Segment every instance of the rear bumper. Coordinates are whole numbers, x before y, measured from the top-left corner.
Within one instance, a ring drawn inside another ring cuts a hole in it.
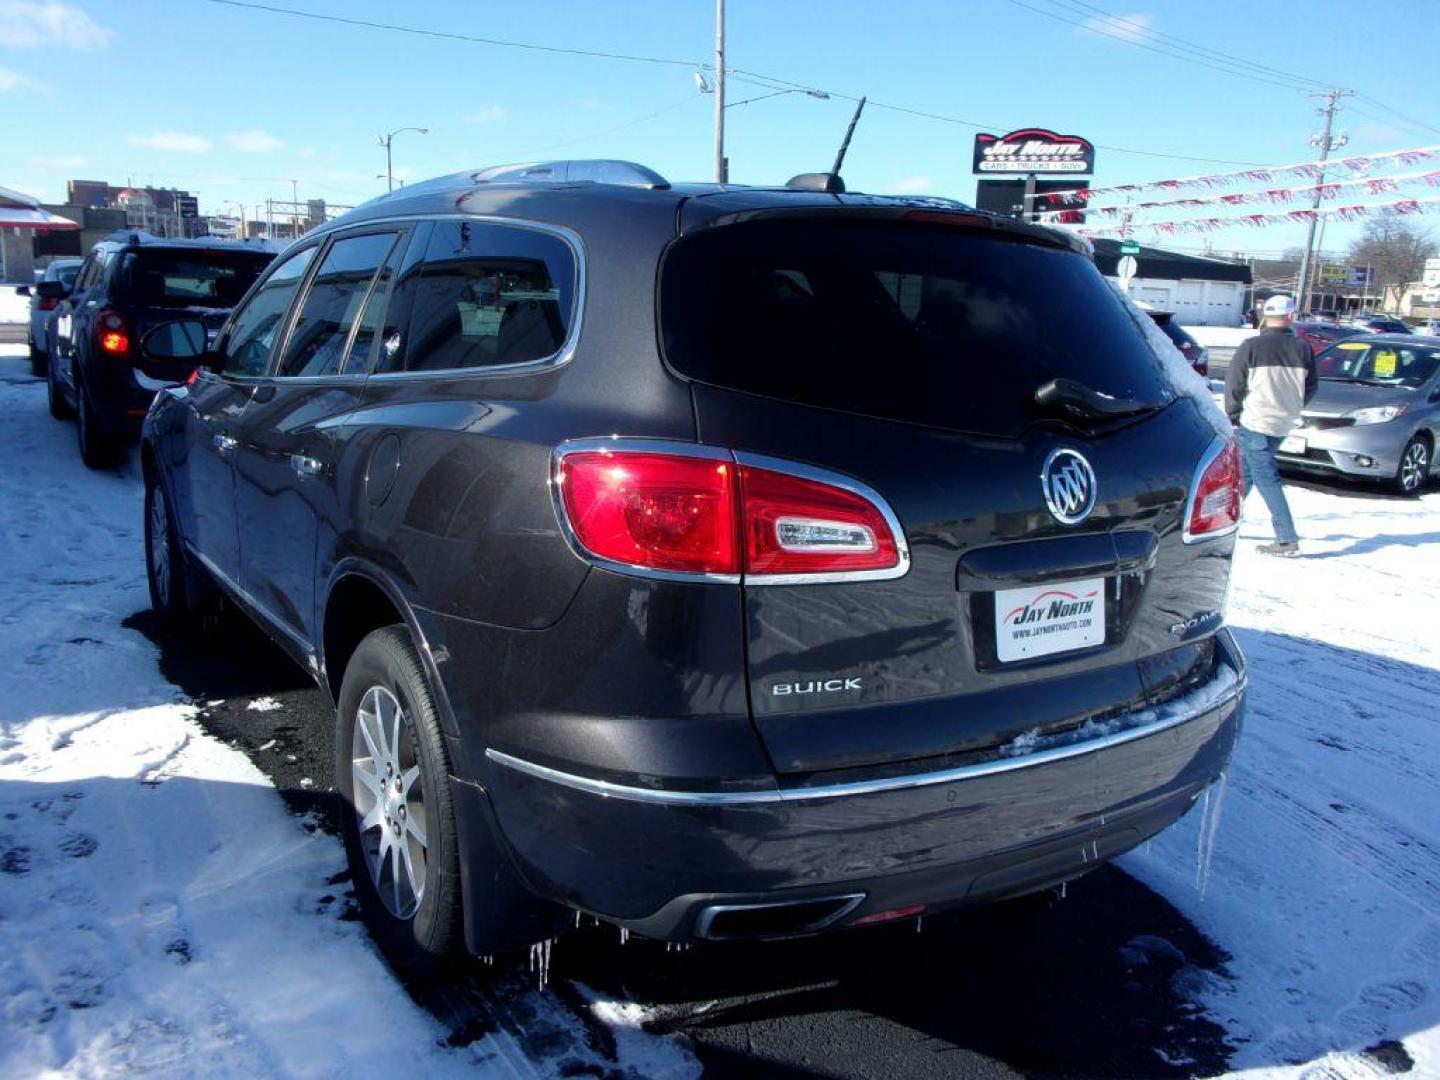
[[[1245,685],[1244,663],[1229,633],[1221,631],[1215,667],[1205,683],[1171,702],[1116,721],[1090,737],[1055,742],[1032,753],[938,771],[814,787],[739,791],[683,791],[630,787],[551,769],[494,751],[487,753],[487,784],[500,828],[527,885],[538,894],[654,937],[678,941],[705,935],[714,909],[836,898],[835,916],[824,925],[839,927],[877,912],[921,905],[930,909],[1015,895],[1067,880],[1134,846],[1179,818],[1227,765],[1241,725]]]

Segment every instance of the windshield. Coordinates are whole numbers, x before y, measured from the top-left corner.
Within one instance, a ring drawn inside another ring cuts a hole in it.
[[[229,308],[237,303],[272,259],[274,255],[257,252],[224,252],[164,250],[130,252],[125,256],[124,271],[134,292],[135,301],[145,306]]]
[[[888,221],[810,218],[755,221],[711,228],[676,242],[661,271],[660,314],[665,357],[677,372],[700,382],[820,408],[965,431],[1013,437],[1052,413],[1035,404],[1035,390],[1056,378],[1076,380],[1100,394],[1160,406],[1175,397],[1148,339],[1090,261],[1077,253],[950,227]]]
[[[1418,388],[1433,376],[1440,365],[1440,348],[1432,347],[1401,345],[1391,342],[1370,342],[1347,340],[1333,346],[1315,360],[1320,379],[1387,386]]]

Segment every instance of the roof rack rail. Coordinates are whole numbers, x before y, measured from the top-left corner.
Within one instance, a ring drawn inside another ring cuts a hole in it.
[[[539,183],[563,183],[588,182],[655,189],[668,189],[671,185],[664,177],[648,167],[632,162],[610,159],[587,159],[583,160],[560,160],[496,166],[480,170],[472,174],[472,180],[477,183],[523,182]]]

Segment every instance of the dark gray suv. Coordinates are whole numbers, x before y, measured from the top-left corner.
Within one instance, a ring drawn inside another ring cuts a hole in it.
[[[425,966],[462,947],[485,954],[551,937],[581,912],[663,940],[771,938],[866,925],[1037,890],[1083,874],[1176,821],[1225,768],[1240,727],[1246,674],[1223,617],[1239,503],[1239,461],[1229,428],[1173,351],[1105,283],[1081,240],[942,200],[875,197],[795,187],[673,186],[648,169],[617,162],[559,162],[450,176],[375,200],[292,245],[235,309],[210,352],[200,323],[176,321],[150,332],[148,349],[202,362],[192,383],[159,394],[144,426],[147,556],[154,607],[178,620],[221,592],[253,618],[336,699],[335,776],[360,900],[376,936],[400,965]]]

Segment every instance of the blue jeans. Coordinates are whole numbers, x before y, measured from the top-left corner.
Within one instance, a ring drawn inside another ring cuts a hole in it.
[[[1236,434],[1244,462],[1244,481],[1242,498],[1248,495],[1253,485],[1258,488],[1271,516],[1277,542],[1282,543],[1298,542],[1298,537],[1275,461],[1275,453],[1283,439],[1278,436],[1269,436],[1237,426]]]

